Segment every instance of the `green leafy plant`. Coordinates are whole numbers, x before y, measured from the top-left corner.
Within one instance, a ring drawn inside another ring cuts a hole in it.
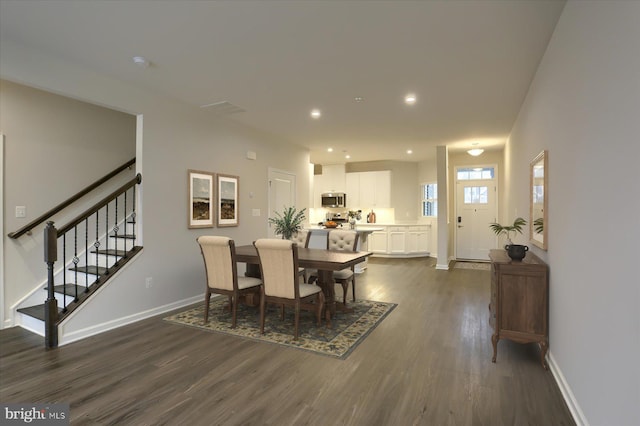
[[[268,218],[268,222],[274,226],[274,231],[276,235],[282,235],[282,239],[290,239],[292,235],[302,229],[302,223],[306,220],[305,212],[305,208],[299,211],[298,212],[294,206],[284,207],[283,213],[275,212],[275,218]]]
[[[512,232],[515,237],[516,232],[522,234],[522,230],[527,222],[523,218],[519,217],[514,220],[513,225],[501,225],[494,222],[489,225],[490,229],[498,236],[504,234],[509,242],[511,241]]]
[[[533,223],[535,232],[540,234],[543,233],[544,229],[544,220],[541,216],[540,218],[535,219]]]

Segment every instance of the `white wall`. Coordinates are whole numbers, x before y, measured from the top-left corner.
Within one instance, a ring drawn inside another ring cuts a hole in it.
[[[521,110],[505,152],[509,186],[507,192],[506,214],[512,216],[528,212],[528,164],[543,148],[549,151],[549,205],[548,214],[549,250],[545,252],[533,247],[533,251],[547,261],[550,267],[550,347],[551,361],[572,409],[581,423],[595,425],[640,425],[640,283],[637,267],[637,244],[640,239],[640,196],[638,170],[640,155],[640,2],[622,1],[570,1],[565,8]]]
[[[135,116],[68,98],[0,79],[0,127],[6,135],[5,159],[6,187],[3,195],[5,222],[7,233],[16,231],[56,205],[135,157]],[[4,296],[5,311],[1,326],[11,325],[10,307],[46,279],[46,265],[43,260],[43,230],[46,224],[40,224],[32,231],[32,235],[25,234],[17,239],[11,239],[2,234],[6,266],[2,272],[6,281]],[[92,195],[88,195],[72,205],[76,208],[71,214],[59,213],[51,218],[59,227],[91,205],[86,202],[100,199]],[[134,171],[123,171],[114,180],[113,185],[104,185],[99,195],[104,196],[127,179],[133,179]],[[26,218],[15,218],[15,206],[25,206],[27,211]]]
[[[32,51],[8,42],[0,64],[1,75],[9,79],[143,116],[144,120],[144,142],[137,157],[144,167],[142,189],[144,252],[104,289],[100,296],[107,309],[91,310],[83,309],[74,314],[74,324],[67,327],[65,332],[76,333],[81,329],[120,319],[136,319],[140,313],[152,313],[175,302],[203,296],[204,270],[199,249],[195,240],[197,236],[212,233],[233,237],[240,246],[267,235],[267,172],[268,166],[297,173],[297,199],[304,207],[309,197],[309,152],[301,148],[277,142],[224,118],[217,119],[209,112],[194,105],[187,105],[78,67],[69,67],[67,63],[45,53]],[[239,228],[187,230],[187,169],[194,169],[239,175]],[[257,153],[257,161],[247,160],[245,154],[250,150]],[[145,289],[145,277],[153,277],[153,287]],[[252,209],[260,209],[263,214],[258,217],[252,216]]]

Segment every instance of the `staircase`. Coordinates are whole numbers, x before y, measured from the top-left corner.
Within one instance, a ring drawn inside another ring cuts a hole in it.
[[[73,259],[54,275],[54,284],[53,288],[58,312],[58,325],[98,289],[107,282],[110,278],[140,251],[143,247],[136,245],[135,233],[135,222],[131,220],[126,223],[127,234],[112,235],[99,241],[101,247],[106,245],[106,240],[112,240],[111,245],[115,248],[96,249],[92,246],[82,251],[88,253],[85,260],[82,254],[76,258],[82,259],[82,264],[73,264]],[[45,305],[42,301],[47,300],[48,290],[46,282],[40,290],[21,303],[23,307],[17,308],[16,322],[31,331],[44,336],[45,332]]]
[[[75,310],[92,296],[135,256],[143,249],[137,243],[136,188],[141,182],[141,174],[138,175],[57,230],[53,221],[48,221],[44,234],[45,239],[44,247],[48,276],[46,282],[22,301],[16,311],[16,324],[45,337],[47,347],[56,347],[58,343],[57,332],[58,326]],[[24,228],[8,236],[15,238],[29,231]],[[35,227],[37,221],[43,218],[45,214],[27,226]],[[58,206],[51,211],[61,211]]]

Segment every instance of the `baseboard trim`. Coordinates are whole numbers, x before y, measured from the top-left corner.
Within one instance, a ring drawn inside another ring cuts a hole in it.
[[[141,312],[82,329],[68,333],[64,333],[64,326],[60,326],[59,335],[59,346],[61,346],[83,339],[130,324],[158,315],[196,303],[202,300],[202,295],[199,295],[161,306]]]
[[[438,270],[450,270],[448,262],[447,264],[436,264],[435,269]]]
[[[550,351],[547,356],[548,365],[553,376],[570,411],[577,426],[590,426],[570,387],[554,358]]]

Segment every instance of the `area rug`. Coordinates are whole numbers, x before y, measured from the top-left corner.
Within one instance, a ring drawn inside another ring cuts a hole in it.
[[[490,263],[476,262],[466,262],[456,261],[455,266],[454,264],[454,269],[462,269],[483,270],[487,270],[487,271],[491,270],[491,266]]]
[[[347,304],[354,312],[337,312],[331,322],[333,328],[327,328],[323,317],[322,326],[318,328],[315,313],[304,311],[300,312],[299,339],[294,341],[294,319],[293,308],[287,307],[284,321],[281,321],[279,307],[269,305],[265,318],[265,334],[261,336],[259,328],[259,308],[242,305],[238,307],[237,328],[231,328],[231,315],[229,311],[227,298],[218,298],[211,301],[208,324],[203,321],[204,303],[163,319],[169,322],[197,328],[208,331],[218,332],[249,339],[276,344],[308,351],[341,359],[345,359],[375,328],[398,305],[390,303],[361,300]]]

